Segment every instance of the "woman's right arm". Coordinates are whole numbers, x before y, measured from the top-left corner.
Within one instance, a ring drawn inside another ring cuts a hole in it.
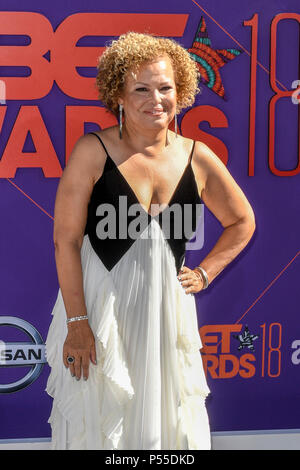
[[[105,161],[105,153],[100,151],[96,137],[91,135],[84,135],[76,142],[59,183],[57,191],[55,205],[53,238],[55,249],[55,256],[58,279],[68,319],[77,316],[87,315],[84,294],[81,258],[81,250],[87,218],[88,205],[95,181],[101,171],[101,167],[103,162],[102,172]],[[80,379],[82,372],[84,378],[88,378],[89,361],[96,363],[96,356],[94,336],[87,320],[83,320],[68,323],[68,332],[63,351],[63,359],[65,366],[69,367],[71,374]],[[75,357],[75,365],[70,365],[65,361],[68,354]]]

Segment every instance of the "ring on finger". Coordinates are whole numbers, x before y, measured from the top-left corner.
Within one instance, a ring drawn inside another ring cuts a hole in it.
[[[67,363],[70,364],[74,364],[75,360],[74,356],[67,356]]]

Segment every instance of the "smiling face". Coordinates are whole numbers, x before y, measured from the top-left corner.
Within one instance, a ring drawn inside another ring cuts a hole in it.
[[[173,68],[169,57],[160,57],[153,61],[146,63],[140,67],[137,73],[129,72],[126,78],[123,92],[118,102],[124,106],[125,122],[126,126],[142,130],[157,130],[167,128],[176,113],[176,102],[177,94]]]

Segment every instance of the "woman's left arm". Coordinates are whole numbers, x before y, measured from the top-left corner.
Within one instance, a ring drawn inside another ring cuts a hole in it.
[[[206,272],[210,284],[224,269],[244,248],[250,240],[255,230],[255,218],[253,210],[244,193],[232,177],[224,164],[210,148],[203,143],[197,142],[195,147],[193,159],[198,187],[202,189],[201,194],[201,198],[206,206],[220,222],[224,229],[221,235],[212,249],[200,264]],[[191,286],[186,289],[186,293],[196,292],[194,288]]]

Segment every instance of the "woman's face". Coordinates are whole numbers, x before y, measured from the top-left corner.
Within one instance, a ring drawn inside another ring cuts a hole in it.
[[[172,120],[176,111],[176,100],[177,96],[174,75],[174,71],[169,57],[164,56],[142,65],[136,74],[130,71],[127,75],[123,92],[118,102],[122,104],[124,108],[126,126],[132,128],[148,130],[159,130],[167,127]]]

